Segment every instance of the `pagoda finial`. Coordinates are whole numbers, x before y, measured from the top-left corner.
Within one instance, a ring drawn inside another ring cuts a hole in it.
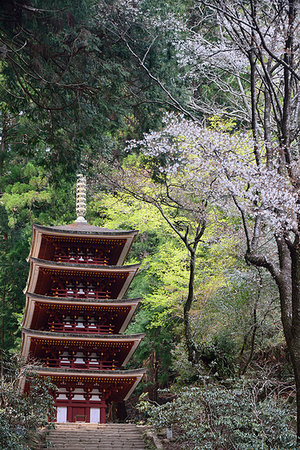
[[[86,210],[86,177],[81,174],[78,174],[77,177],[76,202],[76,211],[77,217],[76,222],[87,223],[86,218],[85,220]]]

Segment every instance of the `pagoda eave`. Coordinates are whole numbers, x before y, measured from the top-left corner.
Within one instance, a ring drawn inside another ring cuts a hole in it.
[[[112,370],[88,372],[80,369],[73,369],[63,368],[65,369],[57,368],[51,368],[40,366],[42,367],[35,367],[36,373],[42,377],[49,377],[54,381],[62,380],[66,382],[70,382],[75,381],[99,383],[105,388],[107,384],[108,386],[112,384],[121,386],[127,383],[127,389],[122,397],[122,393],[118,399],[117,394],[112,400],[120,401],[128,399],[133,391],[139,383],[146,372],[144,368],[132,370]],[[24,390],[26,380],[23,376],[20,382],[20,387]]]
[[[68,332],[63,333],[48,331],[33,330],[24,328],[21,330],[28,335],[36,337],[45,338],[53,338],[62,339],[62,338],[78,340],[78,339],[83,340],[98,340],[96,341],[118,340],[123,342],[141,339],[146,335],[143,333],[131,335],[122,335],[118,334],[114,335],[110,334],[106,335],[92,334],[86,335],[88,334],[74,333],[66,333]]]
[[[90,308],[95,307],[102,308],[111,307],[116,308],[128,307],[129,310],[123,323],[120,328],[119,333],[124,332],[133,315],[142,299],[143,298],[125,299],[81,299],[69,297],[53,297],[37,294],[27,292],[26,297],[26,304],[24,317],[22,325],[25,328],[31,328],[34,313],[36,304],[41,305],[54,305],[63,308],[78,306],[76,307]]]
[[[32,262],[41,265],[46,268],[65,268],[82,270],[87,271],[106,271],[111,272],[109,271],[117,272],[136,271],[140,268],[140,264],[128,265],[123,265],[119,266],[115,265],[96,265],[80,264],[76,263],[76,264],[60,262],[50,261],[32,257],[30,257],[30,262]]]
[[[123,297],[127,291],[140,266],[139,264],[123,266],[104,266],[80,264],[61,263],[34,258],[30,258],[30,269],[28,278],[24,293],[31,292],[41,294],[41,292],[36,292],[36,288],[39,276],[40,270],[52,273],[60,273],[61,275],[68,276],[72,274],[75,276],[83,275],[93,277],[103,277],[105,278],[118,277],[123,280],[116,295],[117,299],[119,299]]]
[[[54,344],[82,346],[112,346],[120,347],[120,345],[124,347],[125,353],[121,365],[125,366],[129,361],[139,345],[145,334],[129,335],[104,335],[94,334],[64,333],[53,332],[34,330],[23,329],[22,332],[23,337],[22,342],[21,355],[26,361],[31,353],[32,342],[38,341],[50,344]]]
[[[128,305],[137,305],[142,301],[142,297],[135,298],[121,299],[90,299],[82,298],[82,299],[71,297],[54,297],[48,296],[27,292],[26,295],[35,301],[39,301],[45,303],[45,302],[50,303],[64,303],[72,305],[77,305],[75,304],[81,305],[86,303],[94,305],[102,305],[112,304],[117,306],[121,306],[125,304]]]
[[[83,238],[85,237],[97,239],[97,238],[112,239],[119,240],[117,239],[127,240],[118,259],[118,264],[122,265],[127,255],[138,232],[135,230],[111,230],[90,225],[77,223],[76,222],[72,224],[63,226],[49,226],[33,225],[33,234],[32,243],[28,259],[31,257],[38,257],[43,237],[48,236],[62,236],[78,238]]]
[[[97,226],[75,223],[69,225],[51,226],[46,226],[34,224],[33,226],[33,230],[37,230],[39,232],[46,232],[50,234],[55,234],[60,235],[65,234],[69,235],[71,234],[83,236],[83,235],[94,236],[123,236],[121,237],[127,236],[131,237],[137,235],[138,231],[136,230],[116,230],[98,227]]]
[[[62,375],[66,374],[70,376],[79,376],[98,377],[100,376],[104,378],[113,378],[111,377],[117,378],[119,377],[124,378],[136,376],[141,376],[145,374],[147,370],[144,368],[137,369],[107,370],[88,371],[81,369],[75,369],[63,368],[65,369],[57,368],[50,368],[42,366],[39,366],[34,368],[37,372],[42,373],[49,373],[52,375]]]

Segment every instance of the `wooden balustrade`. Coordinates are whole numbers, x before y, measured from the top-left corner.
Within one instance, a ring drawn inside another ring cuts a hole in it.
[[[70,324],[66,323],[56,322],[49,322],[48,327],[49,331],[58,332],[89,333],[110,334],[114,334],[114,327],[107,325],[97,324],[93,325],[82,322],[84,326],[79,326],[79,322],[70,323]]]
[[[85,264],[100,265],[104,265],[104,266],[108,265],[108,260],[106,257],[90,256],[85,255],[83,256],[77,255],[71,256],[73,255],[54,255],[54,261],[66,263],[77,264]]]
[[[72,357],[71,356],[68,358],[66,357],[61,359],[57,358],[45,358],[41,359],[41,362],[48,367],[59,368],[87,369],[108,370],[115,370],[117,367],[113,361],[104,361],[99,358],[80,357],[84,362],[76,362],[76,359],[80,358]]]
[[[111,296],[111,291],[99,291],[95,290],[91,291],[87,287],[85,291],[82,289],[76,289],[76,288],[71,290],[67,288],[64,289],[60,288],[52,288],[48,294],[47,295],[54,297],[61,297],[82,298],[99,299],[103,299],[110,298]]]

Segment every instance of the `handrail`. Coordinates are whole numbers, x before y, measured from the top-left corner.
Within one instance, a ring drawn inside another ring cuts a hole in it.
[[[80,357],[84,362],[76,362],[77,357],[65,357],[65,359],[53,358],[44,358],[40,361],[48,367],[59,368],[67,367],[65,368],[82,368],[93,369],[97,368],[99,370],[115,370],[117,366],[115,365],[114,361],[104,361],[99,358]]]
[[[63,289],[59,288],[54,288],[50,290],[50,292],[46,295],[53,297],[63,297],[82,298],[99,299],[103,299],[110,298],[111,294],[111,291],[98,291],[96,290],[92,291],[88,291],[88,289],[82,293],[78,291],[80,290],[75,288],[72,292],[67,288]]]
[[[70,255],[54,255],[54,261],[66,263],[90,264],[105,265],[109,264],[108,263],[108,259],[106,258],[94,256],[89,256],[83,255],[85,256],[76,255],[72,256]]]
[[[114,333],[114,327],[107,325],[96,324],[92,326],[92,325],[88,324],[88,325],[85,324],[81,327],[78,326],[78,322],[68,324],[64,323],[54,322],[50,322],[49,324],[48,322],[48,327],[49,331],[58,332],[70,332],[89,333],[112,334]]]

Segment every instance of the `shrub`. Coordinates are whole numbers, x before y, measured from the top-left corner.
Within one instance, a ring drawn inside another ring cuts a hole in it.
[[[139,406],[140,410],[146,412],[150,423],[158,429],[172,426],[175,439],[184,442],[184,447],[196,450],[224,450],[283,449],[296,448],[296,437],[291,428],[293,418],[289,407],[286,403],[269,399],[258,402],[254,390],[249,384],[242,383],[231,388],[217,385],[212,385],[205,387],[192,387],[186,388],[179,392],[175,400],[160,406],[153,406],[148,402],[142,401]]]
[[[17,357],[7,358],[3,362],[3,375],[1,379],[0,404],[0,449],[24,450],[33,448],[38,442],[40,437],[39,428],[49,424],[49,420],[54,412],[53,397],[50,392],[56,387],[48,380],[43,380],[34,372],[33,367],[27,369],[24,365]],[[30,383],[30,393],[26,394],[22,393],[19,388],[20,376],[25,376]]]

